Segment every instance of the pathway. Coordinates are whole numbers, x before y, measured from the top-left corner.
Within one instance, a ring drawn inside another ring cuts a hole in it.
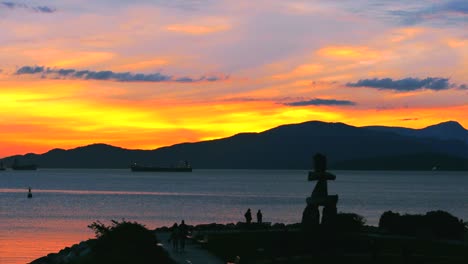
[[[225,264],[222,260],[202,248],[199,244],[195,243],[189,239],[186,241],[185,250],[184,252],[179,252],[172,250],[172,245],[168,241],[170,236],[170,232],[156,232],[157,238],[163,248],[169,253],[171,258],[179,264]]]

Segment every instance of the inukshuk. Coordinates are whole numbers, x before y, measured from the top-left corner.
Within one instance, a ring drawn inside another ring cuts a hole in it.
[[[320,214],[319,207],[323,205],[322,224],[327,224],[332,222],[337,213],[337,209],[338,195],[328,195],[327,180],[336,180],[336,176],[328,172],[327,171],[327,164],[326,157],[321,154],[316,154],[314,157],[314,171],[310,171],[308,177],[308,181],[317,181],[316,185],[312,192],[311,196],[306,199],[307,205],[303,213],[302,222],[303,227],[307,230],[312,229],[320,224]]]

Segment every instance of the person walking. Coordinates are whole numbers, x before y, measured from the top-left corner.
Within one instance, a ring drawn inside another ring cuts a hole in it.
[[[180,249],[183,253],[185,249],[185,244],[188,233],[188,228],[184,221],[185,220],[182,220],[180,225],[179,226],[179,237]]]
[[[247,224],[250,224],[252,219],[251,210],[249,207],[248,209],[245,214],[244,213],[245,219]]]
[[[172,242],[173,249],[174,251],[178,251],[179,247],[179,243],[180,231],[177,223],[173,223],[175,224],[171,227],[171,234],[169,240],[171,242]]]
[[[256,217],[257,215],[257,222],[258,224],[262,224],[262,216],[263,216],[261,211],[260,208],[257,212]]]

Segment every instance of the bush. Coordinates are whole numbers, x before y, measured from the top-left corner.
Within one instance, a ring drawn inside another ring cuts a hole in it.
[[[366,221],[364,217],[354,213],[338,213],[335,220],[336,227],[338,231],[345,232],[357,232],[361,231],[361,230],[364,225]]]
[[[87,226],[95,231],[97,239],[92,251],[92,259],[91,263],[111,263],[115,264],[122,263],[133,263],[137,264],[150,263],[173,263],[166,253],[162,248],[157,246],[157,242],[155,234],[139,223],[124,221],[120,222],[112,220],[112,226],[107,226],[98,221]]]
[[[399,225],[397,223],[400,219],[400,214],[398,213],[394,213],[391,211],[385,211],[381,216],[379,220],[379,228],[386,230],[389,232],[394,233],[396,232],[395,227]]]
[[[425,214],[426,219],[426,224],[431,230],[431,231],[436,238],[455,239],[463,239],[465,230],[465,225],[462,220],[454,216],[447,212],[443,211],[432,211]]]
[[[424,215],[412,215],[408,214],[402,215],[388,211],[383,213],[379,221],[379,228],[388,231],[389,233],[413,236],[417,236],[440,239],[455,239],[459,240],[463,239],[465,228],[463,221],[445,211],[433,211],[429,212]]]

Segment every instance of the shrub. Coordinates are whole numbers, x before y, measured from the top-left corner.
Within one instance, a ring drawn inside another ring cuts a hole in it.
[[[463,239],[465,228],[463,221],[454,216],[447,212],[443,211],[432,211],[425,214],[426,219],[426,224],[436,238],[449,239]]]
[[[379,220],[379,228],[386,230],[392,233],[396,232],[397,231],[393,229],[400,224],[396,223],[400,220],[400,214],[398,213],[394,213],[391,211],[387,211],[383,213]]]
[[[364,225],[366,221],[364,217],[354,213],[338,213],[336,217],[335,222],[337,230],[344,232],[359,232],[362,228]]]
[[[157,246],[157,242],[156,237],[153,232],[149,230],[141,224],[134,222],[122,221],[120,222],[112,220],[112,226],[107,226],[98,221],[91,224],[88,227],[94,230],[97,240],[95,245],[92,251],[93,263],[111,263],[115,264],[122,263],[133,263],[137,264],[150,263],[172,263],[166,252],[162,248]]]
[[[379,221],[379,228],[395,234],[426,237],[440,239],[463,239],[465,228],[463,221],[445,211],[433,211],[429,212],[424,215],[412,215],[408,214],[402,215],[388,211],[383,213]]]

